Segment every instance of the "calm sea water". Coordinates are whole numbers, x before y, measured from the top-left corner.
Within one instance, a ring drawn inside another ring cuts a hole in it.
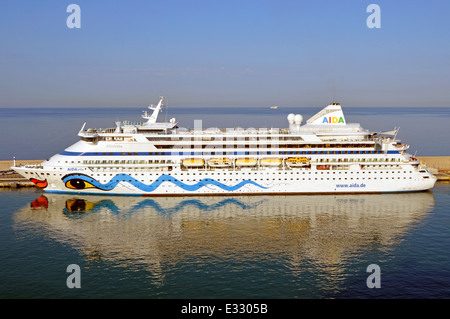
[[[326,298],[432,298],[441,299],[450,298],[450,184],[440,183],[432,191],[415,193],[372,195],[201,197],[174,197],[142,198],[45,194],[38,189],[0,190],[0,298],[156,298],[160,299],[273,298],[297,299]],[[48,157],[75,141],[77,132],[85,119],[91,127],[112,127],[116,119],[137,119],[135,109],[25,110],[0,109],[2,137],[1,154],[3,159],[17,158],[36,159]],[[358,122],[371,130],[388,130],[401,125],[399,137],[419,150],[418,155],[449,155],[448,124],[450,113],[448,109],[421,110],[389,109],[378,110],[352,109],[346,113],[348,122]],[[171,114],[191,127],[194,119],[204,119],[203,127],[265,126],[285,127],[285,113],[279,110],[232,109],[231,113],[203,110],[201,118],[192,111],[180,109],[177,116],[172,107]],[[66,268],[73,264],[80,266],[81,288],[68,288],[66,282],[70,274]],[[368,288],[367,279],[371,274],[366,268],[374,263],[380,267],[380,288]],[[305,119],[317,110],[302,111]]]

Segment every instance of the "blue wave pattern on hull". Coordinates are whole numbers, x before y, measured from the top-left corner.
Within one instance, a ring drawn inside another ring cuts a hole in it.
[[[127,174],[118,174],[110,180],[110,182],[103,184],[92,178],[86,175],[80,174],[71,174],[65,176],[62,180],[65,184],[70,181],[75,180],[82,180],[101,190],[108,191],[113,190],[120,182],[127,182],[144,192],[154,192],[163,182],[170,182],[187,191],[196,191],[201,188],[209,185],[213,185],[227,191],[235,191],[248,184],[254,185],[263,189],[267,189],[270,187],[265,187],[251,180],[244,180],[233,186],[229,186],[210,178],[206,178],[192,185],[188,185],[169,175],[164,174],[157,178],[158,179],[149,185],[145,184],[131,176]]]

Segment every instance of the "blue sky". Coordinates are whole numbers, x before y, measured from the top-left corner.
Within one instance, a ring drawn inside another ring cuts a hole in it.
[[[180,0],[153,1],[121,0],[102,1],[90,0],[58,0],[22,1],[2,0],[0,4],[0,107],[48,107],[143,106],[157,102],[159,96],[164,95],[171,106],[322,106],[334,101],[346,106],[450,106],[450,48],[449,1],[364,1],[360,0],[322,1],[292,1],[212,0],[208,1]],[[73,2],[81,7],[81,29],[70,29],[66,26],[67,6]],[[366,7],[373,2],[381,7],[381,29],[368,29]]]

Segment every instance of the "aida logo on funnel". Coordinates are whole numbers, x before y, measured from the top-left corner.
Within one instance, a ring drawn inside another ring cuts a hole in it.
[[[343,117],[324,117],[322,123],[323,124],[338,124],[340,123],[345,124]]]

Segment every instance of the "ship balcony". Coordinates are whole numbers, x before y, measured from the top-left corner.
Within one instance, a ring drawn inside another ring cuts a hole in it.
[[[95,144],[96,143],[97,143],[99,135],[97,130],[95,129],[88,129],[87,131],[81,130],[78,134],[81,140],[82,141]]]
[[[98,137],[99,135],[97,130],[95,129],[89,129],[85,131],[80,131],[78,134],[79,137],[84,137],[89,138]]]
[[[404,143],[395,143],[397,144],[393,144],[393,145],[396,149],[400,151],[401,150],[405,150],[409,149],[409,145]]]

